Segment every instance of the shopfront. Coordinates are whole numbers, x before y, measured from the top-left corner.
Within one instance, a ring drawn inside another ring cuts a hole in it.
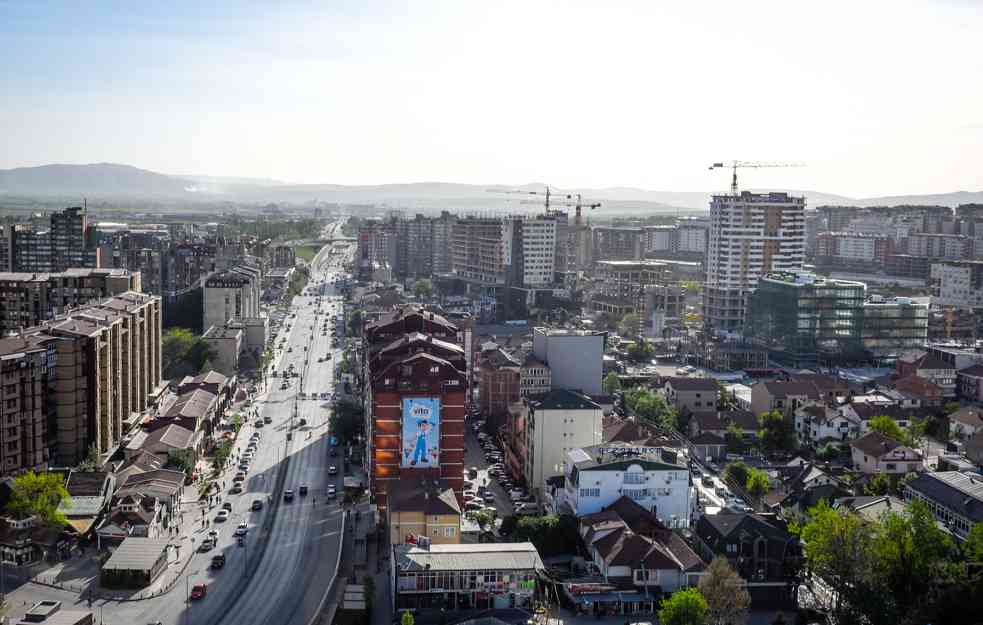
[[[442,609],[450,611],[478,610],[496,608],[531,607],[535,593],[537,579],[545,569],[532,543],[499,544],[457,544],[431,545],[428,550],[410,545],[398,545],[394,547],[393,587],[397,590],[394,596],[394,609]]]

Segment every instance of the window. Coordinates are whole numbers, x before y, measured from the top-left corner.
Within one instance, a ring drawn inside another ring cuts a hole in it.
[[[452,538],[455,534],[455,528],[453,527],[446,527],[444,533],[446,538]]]
[[[580,488],[580,497],[600,497],[600,488]]]

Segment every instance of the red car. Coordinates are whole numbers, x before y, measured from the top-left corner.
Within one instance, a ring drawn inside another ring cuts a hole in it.
[[[202,599],[206,596],[207,592],[207,586],[204,584],[197,584],[192,587],[191,594],[191,599],[197,600]]]

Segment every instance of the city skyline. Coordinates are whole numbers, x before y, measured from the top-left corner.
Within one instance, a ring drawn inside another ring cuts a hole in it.
[[[0,63],[0,93],[5,94],[0,129],[8,139],[0,153],[0,169],[56,163],[120,162],[164,173],[267,178],[300,183],[371,184],[428,181],[517,184],[538,180],[569,188],[626,186],[667,191],[724,191],[729,174],[706,171],[710,163],[730,158],[804,162],[807,167],[743,172],[741,182],[748,188],[808,189],[856,197],[980,190],[983,179],[973,165],[983,157],[983,69],[969,37],[980,25],[980,11],[970,2],[791,6],[765,2],[669,7],[632,3],[602,8],[536,2],[487,7],[414,3],[411,11],[390,5],[313,7],[295,2],[269,9],[235,4],[74,10],[49,4],[8,3],[0,6],[9,53]]]

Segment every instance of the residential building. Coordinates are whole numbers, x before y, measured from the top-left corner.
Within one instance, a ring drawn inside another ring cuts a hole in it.
[[[918,472],[924,469],[921,453],[877,431],[871,431],[850,443],[852,463],[855,470],[867,475],[871,475],[883,473],[890,475],[903,475],[914,472]]]
[[[863,303],[861,337],[863,348],[875,357],[895,356],[906,351],[923,347],[928,337],[929,310],[927,303],[921,303],[906,297],[885,298],[878,295],[873,295]]]
[[[568,510],[576,516],[594,514],[611,505],[622,497],[626,497],[657,517],[662,524],[672,528],[688,527],[693,505],[688,467],[685,461],[676,451],[658,447],[640,447],[627,443],[609,443],[569,450],[566,455],[564,475],[564,489],[556,498],[558,511]]]
[[[603,332],[536,327],[533,334],[533,354],[535,358],[550,367],[552,388],[574,390],[591,395],[602,395],[601,385],[603,376],[602,366],[607,334]]]
[[[896,380],[893,384],[894,390],[902,394],[906,401],[910,401],[919,406],[929,407],[930,406],[942,406],[944,399],[944,392],[942,388],[930,380],[913,375]]]
[[[785,380],[780,380],[761,382],[752,385],[751,411],[756,415],[776,409],[789,417],[801,406],[811,403],[831,403],[846,397],[849,390],[846,384],[837,378],[825,375],[797,375]]]
[[[908,254],[919,257],[958,261],[971,259],[973,254],[973,240],[969,237],[957,234],[940,234],[922,232],[918,233],[909,233],[906,244]]]
[[[933,285],[933,292],[932,303],[940,306],[972,309],[983,308],[983,261],[975,260],[962,260],[931,264],[931,278]]]
[[[913,351],[905,353],[898,357],[896,364],[897,375],[902,378],[914,376],[929,380],[941,388],[945,398],[956,397],[956,369],[939,358],[925,351]]]
[[[70,268],[93,268],[99,266],[99,253],[95,241],[95,231],[92,224],[88,222],[88,212],[82,207],[70,207],[50,215],[50,229],[38,229],[25,225],[17,225],[9,236],[11,240],[12,271],[26,273],[40,273],[63,272]]]
[[[0,383],[2,387],[0,394],[0,421],[4,425],[0,430],[0,456],[2,460],[0,475],[11,475],[30,470],[41,471],[47,469],[51,451],[49,447],[49,426],[54,407],[49,395],[49,381],[53,378],[56,361],[54,343],[45,337],[25,336],[0,338]]]
[[[445,609],[449,611],[531,607],[538,579],[545,571],[545,567],[533,543],[434,544],[424,547],[408,544],[393,545],[393,564],[390,568],[392,611],[423,609]]]
[[[716,413],[719,399],[719,384],[716,379],[708,378],[669,377],[663,380],[662,391],[669,405],[676,409],[680,414]]]
[[[549,367],[531,354],[527,355],[519,369],[519,393],[521,397],[529,397],[548,393],[552,387],[551,371]]]
[[[894,251],[894,239],[886,234],[874,234],[852,231],[850,232],[822,232],[817,234],[815,258],[816,265],[823,268],[847,270],[868,271],[876,267],[885,267],[888,258]]]
[[[748,582],[746,588],[751,596],[751,604],[795,605],[795,589],[802,563],[802,553],[801,542],[798,537],[788,532],[774,516],[748,513],[736,514],[724,512],[718,514],[701,516],[696,525],[697,553],[708,562],[716,556],[726,557],[734,570]]]
[[[937,521],[944,524],[958,539],[965,540],[973,526],[983,522],[983,481],[977,476],[956,471],[943,471],[941,472],[922,472],[918,477],[904,485],[903,494],[905,501],[919,500],[926,503]]]
[[[296,263],[296,255],[293,247],[286,245],[277,245],[272,250],[271,258],[273,267],[282,268],[293,268]]]
[[[983,403],[983,365],[976,364],[971,366],[957,371],[957,384],[959,397],[968,401],[979,402]]]
[[[545,479],[555,476],[564,475],[567,469],[567,452],[601,443],[603,430],[601,407],[585,395],[574,391],[558,388],[543,396],[526,400],[529,409],[524,432],[526,455],[523,464],[525,483],[533,494],[541,492]]]
[[[768,349],[747,340],[735,341],[718,341],[708,340],[703,345],[703,351],[697,354],[699,365],[715,371],[764,370],[769,367]]]
[[[702,258],[707,254],[710,224],[706,219],[698,218],[678,219],[675,235],[675,251],[681,253],[689,253]]]
[[[400,488],[391,493],[387,510],[387,523],[390,535],[389,543],[393,545],[406,544],[419,544],[424,536],[432,544],[459,544],[461,540],[461,508],[453,490],[442,480],[409,479],[402,482]]]
[[[468,367],[471,338],[467,325],[459,327],[442,316],[410,305],[365,325],[363,332],[361,386],[364,394],[367,468],[370,489],[381,511],[387,507],[389,494],[402,479],[419,476],[435,479],[443,478],[459,497],[463,491],[464,440],[464,421],[470,390]]]
[[[13,271],[14,263],[14,237],[15,225],[0,225],[0,273],[7,273]]]
[[[792,367],[805,367],[813,364],[857,360],[862,358],[863,303],[867,286],[861,282],[827,279],[812,273],[768,273],[761,277],[756,288],[747,297],[747,318],[745,324],[745,336],[769,348],[771,359],[780,361]]]
[[[453,273],[460,278],[482,285],[504,285],[506,280],[506,268],[509,263],[509,258],[504,247],[503,218],[466,217],[457,219],[451,227],[450,250],[450,262]]]
[[[813,446],[818,446],[828,441],[849,441],[861,435],[862,425],[860,418],[849,409],[818,404],[810,404],[799,407],[794,413],[794,429],[801,444]]]
[[[954,436],[961,438],[970,438],[983,430],[983,409],[975,406],[966,406],[949,415],[948,418],[950,425],[950,433]]]
[[[478,368],[479,405],[482,413],[486,418],[504,415],[507,411],[510,404],[519,401],[520,395],[520,363],[510,355],[500,348],[481,353]]]
[[[74,268],[58,273],[0,273],[0,336],[38,325],[43,322],[99,299],[131,291],[140,292],[142,288],[141,274],[119,269]]]
[[[616,611],[626,614],[654,612],[660,595],[697,585],[706,565],[681,536],[668,527],[654,514],[627,497],[621,497],[601,511],[580,518],[579,532],[587,549],[589,559],[595,566],[605,582],[619,589],[617,593],[596,592],[596,596],[582,595],[577,599],[600,604],[607,612]],[[607,603],[622,604],[612,606]]]
[[[658,252],[665,252],[673,250],[673,241],[675,237],[676,230],[676,226],[669,225],[643,226],[643,253]]]
[[[707,275],[704,290],[704,315],[707,326],[716,330],[739,331],[743,326],[747,293],[758,285],[759,278],[773,272],[788,272],[801,270],[804,258],[804,198],[792,197],[785,193],[772,193],[758,194],[745,191],[737,195],[718,195],[713,197],[710,206],[711,223],[707,256]]]
[[[925,352],[929,355],[940,360],[951,368],[957,370],[965,369],[975,364],[983,364],[983,350],[972,347],[948,343],[935,343],[924,346]]]

